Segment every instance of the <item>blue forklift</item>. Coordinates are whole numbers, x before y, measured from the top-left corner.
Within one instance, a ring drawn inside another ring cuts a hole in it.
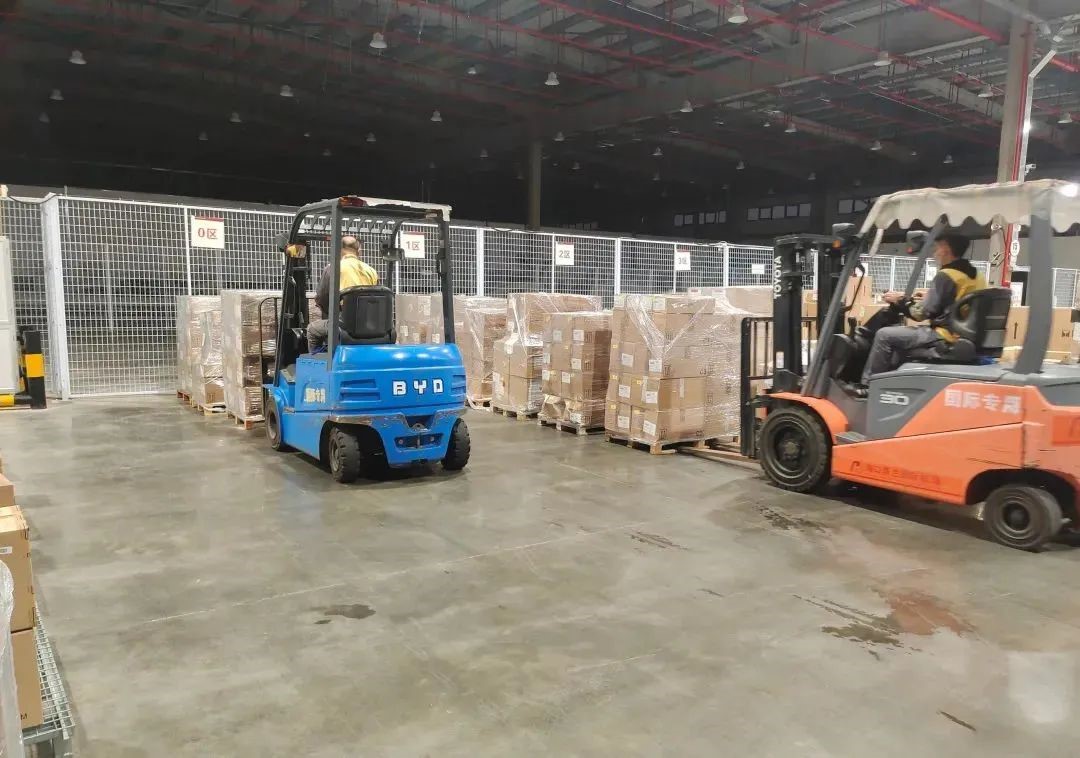
[[[469,461],[471,444],[465,416],[466,375],[454,334],[453,293],[448,206],[345,195],[306,205],[297,212],[290,229],[276,240],[285,257],[284,280],[278,314],[276,355],[263,393],[266,434],[273,449],[280,451],[298,450],[326,464],[336,480],[345,484],[361,477],[380,478],[389,470],[439,462],[445,470],[460,471]],[[380,233],[381,282],[394,283],[406,256],[402,246],[402,224],[419,223],[438,230],[434,266],[441,287],[444,334],[443,344],[396,345],[394,290],[385,286],[362,286],[340,290],[340,244],[343,235]],[[311,248],[320,243],[329,243],[331,279],[326,350],[310,351],[307,338]]]

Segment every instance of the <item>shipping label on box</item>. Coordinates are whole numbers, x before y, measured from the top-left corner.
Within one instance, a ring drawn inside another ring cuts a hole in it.
[[[684,408],[661,411],[649,409],[635,409],[633,436],[638,440],[648,443],[660,443],[686,441],[705,438],[705,415],[704,408]]]
[[[673,408],[701,407],[705,405],[706,393],[706,380],[702,377],[697,377],[666,379],[658,379],[651,377],[642,377],[640,387],[640,396],[631,402],[640,401],[640,406],[648,409],[665,410]]]

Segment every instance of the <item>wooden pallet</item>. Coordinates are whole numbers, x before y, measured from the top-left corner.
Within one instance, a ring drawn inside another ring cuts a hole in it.
[[[508,409],[502,408],[492,405],[491,408],[494,413],[520,421],[533,421],[537,419],[539,411],[525,412],[520,412]]]
[[[212,416],[224,414],[226,411],[224,403],[215,403],[213,404],[197,406],[198,410],[205,416]]]
[[[609,431],[605,436],[609,442],[648,452],[653,455],[665,455],[674,454],[685,448],[700,449],[707,449],[707,440],[697,440],[649,443],[632,440],[627,437],[612,435]]]
[[[179,400],[186,403],[190,403],[190,394],[181,390],[177,390],[176,393]]]
[[[490,412],[492,408],[490,398],[486,399],[480,400],[467,400],[467,404],[471,409],[481,411]]]
[[[225,413],[226,417],[231,419],[236,425],[241,426],[246,430],[251,430],[255,425],[264,421],[263,416],[257,416],[245,418],[240,417],[226,409]]]
[[[591,426],[560,420],[552,419],[541,415],[537,417],[539,426],[551,427],[561,431],[571,433],[581,436],[585,436],[604,432],[604,428],[603,424]]]

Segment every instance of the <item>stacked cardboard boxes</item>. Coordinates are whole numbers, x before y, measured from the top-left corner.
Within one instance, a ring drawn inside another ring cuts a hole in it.
[[[600,297],[555,293],[516,293],[508,297],[507,326],[509,331],[506,337],[495,341],[492,380],[492,407],[524,414],[538,413],[543,402],[542,373],[543,333],[551,314],[556,313],[600,310],[602,303]]]
[[[468,401],[475,404],[491,401],[493,392],[492,383],[496,354],[495,343],[507,335],[507,307],[505,298],[469,297],[455,296],[456,338],[466,371]]]
[[[217,323],[220,327],[221,299],[220,296],[193,296],[183,295],[176,298],[177,363],[178,391],[190,397],[195,394],[194,368],[202,361],[204,343],[207,327],[204,317],[209,314],[217,314]],[[218,333],[220,341],[220,328]]]
[[[37,622],[30,551],[29,529],[21,511],[15,502],[15,489],[11,482],[0,474],[0,558],[10,571],[14,586],[14,605],[10,622],[12,655],[21,725],[23,729],[40,725],[43,721],[42,699],[38,669],[35,630]]]
[[[1054,308],[1051,317],[1051,327],[1047,349],[1046,360],[1050,362],[1074,362],[1080,353],[1080,324],[1073,322],[1074,308]],[[1017,358],[1028,328],[1030,313],[1028,306],[1013,306],[1010,311],[1006,329],[1006,347],[1001,362],[1012,363]]]
[[[612,322],[612,346],[604,427],[614,436],[653,445],[734,435],[738,432],[740,380],[740,321],[751,313],[730,307],[728,301],[699,295],[627,295],[615,307]]]
[[[430,294],[396,294],[395,299],[395,321],[398,344],[424,344],[432,342],[432,309],[433,299]]]
[[[277,297],[280,293],[272,291],[221,290],[222,359],[224,379],[224,399],[226,410],[240,420],[262,420],[262,408],[263,356],[272,357],[276,352]]]
[[[193,403],[202,407],[218,406],[224,403],[224,381],[222,347],[222,311],[218,308],[200,314],[198,319],[201,335],[201,347],[197,361],[191,368],[192,383],[191,398]]]
[[[548,326],[543,333],[542,374],[543,407],[540,412],[541,418],[585,429],[603,427],[604,422],[610,358],[612,316],[610,311],[585,311],[551,314]]]

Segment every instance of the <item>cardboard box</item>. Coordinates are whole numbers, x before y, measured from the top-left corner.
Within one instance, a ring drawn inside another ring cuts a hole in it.
[[[608,383],[606,399],[610,402],[619,402],[619,397],[618,391],[619,385],[619,372],[609,372],[608,378],[609,382]]]
[[[633,407],[627,403],[619,402],[617,408],[615,430],[618,434],[630,435],[632,431]]]
[[[601,297],[555,293],[515,293],[508,296],[508,327],[511,332],[516,332],[538,339],[543,335],[549,314],[577,311],[599,311],[602,307]]]
[[[556,371],[571,370],[571,349],[572,345],[568,342],[562,342],[560,343],[554,343],[544,346],[548,353],[548,362],[545,366]]]
[[[540,378],[529,378],[511,375],[507,380],[507,396],[510,409],[528,413],[539,411],[543,401],[543,395]]]
[[[1076,343],[1077,330],[1072,320],[1073,308],[1054,308],[1051,324],[1051,332],[1048,347],[1049,351],[1071,353]]]
[[[674,345],[663,350],[661,355],[654,355],[644,346],[639,346],[635,352],[634,363],[635,371],[639,370],[650,377],[663,378],[675,378],[705,376],[708,372],[707,351],[690,346]]]
[[[706,402],[706,380],[702,377],[663,379],[635,375],[630,377],[631,391],[630,401],[634,406],[646,409],[665,410],[674,408],[703,407]]]
[[[570,347],[569,368],[574,371],[595,372],[607,372],[610,360],[609,343],[572,343]]]
[[[466,371],[466,395],[470,401],[479,402],[490,400],[492,396],[492,379],[493,365],[489,363],[473,361],[465,363]]]
[[[516,335],[510,335],[495,342],[494,351],[493,370],[505,376],[518,376],[528,378],[540,379],[542,369],[543,347],[542,343],[523,340]]]
[[[693,440],[705,438],[705,413],[702,407],[665,410],[634,409],[631,434],[633,439],[648,443],[660,443]]]
[[[10,507],[15,506],[15,489],[13,483],[0,473],[0,507]]]
[[[606,430],[612,431],[617,429],[617,417],[619,404],[620,403],[608,400],[605,405],[604,425]]]
[[[712,314],[715,309],[715,299],[711,297],[689,294],[660,294],[651,296],[648,309],[654,313],[681,314]]]
[[[551,393],[566,399],[578,401],[593,400],[604,397],[607,381],[607,374],[603,373],[572,371],[553,372],[552,379],[552,384],[557,390]]]
[[[0,508],[0,559],[7,565],[14,582],[14,606],[10,627],[12,631],[20,631],[34,627],[36,623],[35,603],[30,550],[29,528],[21,511],[16,507]]]
[[[12,633],[11,640],[14,673],[17,690],[17,700],[20,714],[21,728],[26,729],[41,725],[43,721],[43,711],[42,696],[37,658],[35,629],[29,629]]]

